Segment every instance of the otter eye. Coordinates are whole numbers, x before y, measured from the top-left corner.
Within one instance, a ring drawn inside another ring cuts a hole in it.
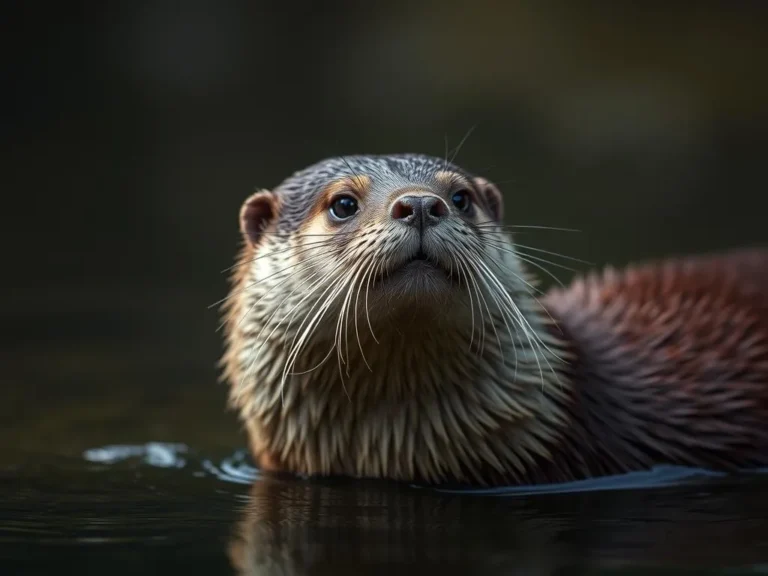
[[[333,217],[338,220],[347,220],[356,214],[359,210],[357,200],[349,196],[341,196],[334,200],[329,209],[330,212]]]
[[[453,204],[462,212],[467,212],[471,209],[472,203],[471,198],[469,192],[465,190],[460,190],[453,194],[452,199]]]

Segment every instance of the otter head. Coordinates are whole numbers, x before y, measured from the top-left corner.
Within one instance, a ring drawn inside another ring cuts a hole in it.
[[[452,440],[480,442],[484,429],[497,431],[502,422],[519,427],[522,419],[531,415],[532,388],[555,377],[553,353],[513,243],[501,225],[503,200],[497,186],[441,159],[418,155],[331,158],[294,174],[274,190],[257,192],[245,201],[240,214],[240,226],[245,242],[228,305],[226,374],[231,384],[231,398],[248,427],[254,452],[263,463],[300,472],[438,479],[450,470],[464,479],[473,468],[472,457],[437,456],[434,434]]]
[[[325,300],[329,318],[340,312],[348,297],[354,296],[359,314],[361,292],[366,301],[366,317],[405,314],[410,317],[422,312],[440,313],[445,306],[464,304],[467,299],[458,292],[465,291],[479,261],[498,261],[506,243],[497,226],[502,216],[502,195],[493,184],[437,159],[404,156],[381,158],[366,157],[324,161],[294,176],[274,191],[261,191],[248,198],[241,209],[240,224],[245,240],[263,260],[260,273],[275,272],[281,285],[290,276],[290,285],[298,293],[310,286],[323,287],[331,297]],[[273,269],[270,251],[285,251],[291,267],[283,273]],[[317,329],[322,333],[328,326],[319,321]],[[520,281],[504,277],[501,283]]]

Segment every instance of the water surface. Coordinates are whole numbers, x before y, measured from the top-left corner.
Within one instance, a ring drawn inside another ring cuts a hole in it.
[[[125,350],[93,344],[79,351],[71,345],[58,353],[5,355],[6,381],[0,395],[0,417],[5,425],[0,440],[0,574],[48,574],[73,569],[82,574],[331,574],[472,574],[752,574],[768,572],[768,474],[728,477],[679,468],[662,468],[646,473],[573,484],[471,491],[438,490],[395,483],[345,480],[316,481],[257,473],[244,450],[245,440],[234,414],[226,410],[226,387],[216,384],[216,370],[160,363],[160,352],[127,355]]]
[[[725,477],[676,468],[663,468],[648,474],[585,484],[488,491],[439,490],[387,482],[340,480],[312,480],[257,473],[244,452],[208,457],[180,444],[151,443],[140,445],[114,445],[85,450],[79,457],[29,458],[23,466],[6,466],[0,475],[0,556],[3,574],[57,572],[68,566],[81,573],[159,573],[178,570],[188,574],[422,574],[433,571],[444,574],[747,574],[768,573],[768,475]]]

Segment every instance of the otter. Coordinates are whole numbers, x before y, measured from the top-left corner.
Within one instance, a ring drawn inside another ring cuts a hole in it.
[[[243,243],[231,275],[231,291],[223,305],[225,333],[222,378],[229,383],[229,402],[246,429],[253,458],[263,470],[314,476],[346,476],[437,484],[504,485],[567,481],[674,464],[729,470],[768,465],[768,251],[758,248],[650,262],[578,276],[569,286],[540,293],[525,254],[512,238],[515,228],[503,224],[503,197],[496,184],[441,158],[417,154],[330,157],[295,173],[273,190],[260,190],[244,200],[239,220]]]

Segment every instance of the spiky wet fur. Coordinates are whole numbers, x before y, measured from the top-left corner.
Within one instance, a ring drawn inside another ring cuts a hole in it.
[[[283,316],[264,321],[279,300],[288,313],[305,293],[289,295],[275,290],[275,302],[265,297],[241,323],[237,323],[263,294],[262,289],[235,300],[229,315],[229,348],[225,362],[227,379],[234,384],[230,399],[247,425],[255,454],[267,453],[281,468],[307,474],[338,474],[432,481],[446,480],[483,482],[489,463],[502,475],[524,474],[535,454],[546,453],[546,446],[555,442],[566,420],[556,400],[563,388],[547,364],[558,366],[558,358],[535,356],[531,347],[512,339],[502,321],[496,318],[503,359],[491,325],[486,326],[482,352],[476,325],[473,341],[470,325],[458,326],[447,316],[400,313],[373,325],[373,336],[364,317],[357,318],[361,349],[352,333],[342,369],[343,380],[334,354],[328,359],[329,341],[310,342],[302,353],[302,360],[295,373],[323,364],[305,375],[295,375],[282,382],[282,371],[302,317],[279,327],[268,342],[258,336],[271,332]],[[536,331],[546,334],[541,325],[549,319],[533,312],[536,305],[529,294],[511,294]],[[273,267],[265,262],[261,274],[253,270],[237,283],[240,287],[255,281]],[[549,348],[557,349],[557,340],[546,337]],[[242,258],[249,261],[252,256],[246,248]],[[307,309],[317,301],[306,301]]]

